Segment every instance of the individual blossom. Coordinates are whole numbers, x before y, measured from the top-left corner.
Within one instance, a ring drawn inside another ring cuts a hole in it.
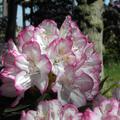
[[[31,110],[27,112],[28,113],[24,112],[22,114],[21,120],[81,120],[81,118],[82,114],[78,112],[78,110],[75,106],[70,104],[66,104],[65,106],[62,106],[60,102],[57,100],[53,100],[49,101],[44,101],[40,102],[38,106],[36,111],[32,110]]]
[[[75,64],[76,60],[75,56],[71,50],[72,46],[72,42],[71,38],[63,39],[62,37],[61,39],[57,40],[59,39],[52,41],[54,42],[50,43],[50,46],[49,44],[47,51],[48,49],[48,53],[47,54],[49,58],[50,59],[53,66],[53,69],[52,70],[55,75],[57,75],[62,72],[63,74],[66,65],[69,64]]]
[[[120,105],[119,101],[118,101],[114,99],[110,99],[108,100],[104,100],[99,106],[95,107],[93,111],[92,111],[89,109],[87,109],[84,113],[82,117],[82,120],[120,120]]]
[[[71,103],[76,105],[77,107],[84,106],[86,103],[87,97],[86,99],[85,92],[87,91],[91,89],[92,89],[93,85],[93,81],[92,78],[87,75],[88,74],[82,73],[78,75],[80,76],[76,75],[76,71],[74,66],[66,66],[65,71],[66,72],[62,73],[58,76],[57,77],[55,84],[53,84],[53,88],[52,88],[55,93],[57,91],[59,102],[60,100],[63,105],[67,103]]]
[[[51,70],[51,64],[49,60],[46,55],[42,55],[41,52],[39,44],[33,39],[32,39],[24,44],[23,45],[21,50],[19,50],[15,44],[10,40],[8,45],[8,49],[3,55],[2,59],[2,63],[4,67],[0,73],[0,74],[2,78],[3,84],[0,88],[1,92],[1,94],[5,96],[9,94],[9,96],[13,96],[14,95],[16,89],[16,95],[19,95],[23,93],[32,86],[36,85],[42,94],[47,88],[48,84],[48,74]],[[11,91],[15,91],[13,93],[7,90],[9,87],[11,90]],[[5,86],[9,85],[8,86],[10,86],[7,88],[5,90]],[[6,93],[3,91],[6,90]],[[2,89],[4,88],[4,90]]]
[[[49,19],[49,23],[48,20],[44,20],[39,26],[40,27],[36,27],[32,26],[33,25],[27,27],[21,31],[18,35],[17,39],[19,50],[23,51],[22,50],[22,48],[23,44],[24,44],[32,39],[34,39],[34,41],[38,41],[36,42],[40,45],[41,51],[42,54],[46,54],[46,50],[48,46],[50,43],[51,42],[55,39],[58,38],[58,32],[57,25],[54,21],[50,20]],[[44,26],[45,25],[47,26]]]

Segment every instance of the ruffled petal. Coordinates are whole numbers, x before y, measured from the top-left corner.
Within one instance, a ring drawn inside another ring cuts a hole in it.
[[[95,114],[94,112],[89,109],[87,109],[84,113],[82,117],[82,120],[101,120],[100,116]]]
[[[62,55],[67,53],[72,51],[71,50],[73,44],[71,39],[69,38],[65,39],[60,39],[56,47],[56,50],[59,55],[61,55],[62,58]]]
[[[78,111],[77,107],[71,104],[67,104],[63,107],[62,120],[76,120],[74,119],[78,112]],[[80,120],[80,119],[79,118],[79,120]]]
[[[45,46],[48,46],[50,42],[51,42],[56,39],[58,39],[59,35],[58,37],[59,31],[57,27],[57,23],[56,25],[55,21],[51,20],[45,20],[39,25],[40,31],[42,28],[42,32],[40,34],[43,39],[43,44],[44,42]]]
[[[11,67],[9,68],[5,67],[5,68],[1,70],[0,75],[1,78],[3,83],[14,81],[16,76],[20,71],[21,70],[16,67]]]
[[[47,49],[47,54],[50,59],[54,59],[52,60],[55,62],[54,60],[57,59],[61,59],[62,61],[62,57],[64,60],[63,56],[66,54],[71,52],[72,46],[73,44],[71,39],[69,38],[65,39],[59,39],[55,40],[49,44],[48,48]],[[65,58],[67,58],[66,56]]]
[[[60,35],[58,35],[62,38],[65,38],[69,36],[71,36],[72,32],[71,23],[70,24],[71,20],[71,17],[69,16],[67,16],[62,25],[60,29]]]
[[[63,108],[62,107],[60,103],[58,100],[51,100],[51,102],[50,100],[48,104],[49,106],[49,120],[61,120],[60,117],[60,112],[62,111],[59,111]]]
[[[60,114],[62,106],[61,105],[59,101],[57,100],[53,100],[49,101],[43,101],[39,103],[38,108],[39,115],[39,119],[54,120],[62,120],[60,118]]]
[[[85,73],[83,73],[79,75],[78,76],[74,82],[74,85],[72,86],[76,87],[79,86],[79,89],[83,92],[87,91],[88,90],[92,89],[94,84],[92,78],[88,75]]]
[[[44,40],[41,35],[42,34],[44,29],[39,29],[39,27],[36,27],[34,33],[34,41],[38,41],[36,42],[39,43],[41,49],[41,53],[44,54],[46,54],[46,48],[49,46],[46,46],[46,43],[45,45]]]
[[[17,56],[15,59],[15,65],[22,70],[26,70],[25,71],[29,72],[29,63],[23,55],[19,55],[21,56]]]
[[[88,58],[91,57],[91,56],[94,52],[95,51],[94,48],[94,44],[92,43],[87,43],[85,50],[85,53]]]
[[[35,30],[34,26],[30,25],[32,26],[29,26],[27,27],[18,34],[18,41],[19,39],[18,43],[19,41],[21,46],[23,44],[26,42],[30,40],[31,40],[31,37],[32,39],[34,32],[34,28]],[[21,44],[21,43],[22,43],[22,44]]]
[[[74,46],[73,44],[73,50],[75,51],[76,50],[80,50],[80,51],[84,49],[88,41],[86,37],[87,36],[84,36],[81,32],[79,28],[75,22],[72,21],[70,22],[71,26],[72,30],[71,28],[73,41]]]
[[[57,39],[53,41],[52,41],[47,48],[47,55],[50,59],[54,59],[57,55],[56,46],[58,43],[58,39]]]
[[[35,41],[30,41],[24,44],[22,49],[23,53],[27,55],[27,59],[33,61],[33,62],[40,61],[41,57],[41,52],[39,44]]]
[[[36,64],[37,67],[44,73],[49,73],[51,71],[52,67],[51,63],[46,55],[41,55],[41,58],[39,62],[37,63]]]

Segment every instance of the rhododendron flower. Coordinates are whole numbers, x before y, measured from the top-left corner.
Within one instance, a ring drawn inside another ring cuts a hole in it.
[[[18,46],[19,50],[22,51],[22,48],[24,44],[32,39],[38,43],[41,49],[41,53],[43,54],[46,53],[46,48],[47,48],[49,43],[53,41],[51,40],[55,40],[53,39],[50,40],[45,38],[50,38],[47,36],[45,37],[44,33],[46,33],[44,27],[43,28],[41,27],[35,27],[31,25],[31,26],[26,27],[26,28],[19,33],[17,38]],[[51,30],[53,30],[52,28]],[[49,26],[48,27],[49,29]],[[50,33],[49,34],[50,36]],[[51,36],[52,38],[52,35]]]
[[[44,20],[38,27],[30,26],[26,28],[20,32],[17,38],[17,46],[13,42],[9,42],[9,48],[3,56],[3,65],[6,67],[1,71],[1,75],[4,81],[10,81],[11,87],[13,84],[12,91],[17,90],[19,94],[23,93],[32,86],[34,85],[38,87],[42,93],[47,89],[48,83],[48,77],[49,71],[56,76],[56,81],[52,84],[52,90],[58,94],[58,98],[63,105],[67,103],[74,103],[77,107],[85,105],[87,100],[92,100],[98,92],[99,80],[101,68],[101,62],[97,53],[95,52],[93,43],[90,42],[86,36],[82,34],[75,22],[72,21],[70,16],[67,16],[60,29],[57,28],[57,24],[51,20]],[[3,82],[3,86],[0,88],[3,94],[3,88],[8,85]],[[8,95],[12,97],[11,93]]]
[[[92,88],[93,87],[93,83],[92,78],[87,75],[88,74],[82,73],[78,75],[76,75],[76,71],[74,66],[67,66],[64,73],[60,74],[57,78],[55,85],[53,87],[53,91],[57,91],[58,95],[58,99],[60,100],[62,104],[71,103],[75,104],[78,107],[82,106],[86,104],[86,99],[85,92]]]
[[[50,100],[52,101],[48,101],[40,102],[37,108],[37,111],[35,111],[31,110],[26,113],[24,111],[21,118],[21,120],[81,120],[81,118],[82,114],[78,112],[78,110],[75,106],[70,104],[66,104],[65,106],[62,106],[60,102],[57,100]]]
[[[53,67],[53,73],[57,75],[62,72],[63,73],[65,68],[67,64],[75,64],[76,61],[75,58],[76,60],[75,56],[71,50],[72,46],[72,40],[70,38],[64,39],[61,38],[61,39],[54,40],[48,47],[48,54],[47,54],[52,63]]]
[[[0,73],[3,79],[3,84],[2,87],[0,88],[2,95],[4,91],[3,90],[4,87],[3,86],[7,86],[6,85],[11,83],[12,85],[14,82],[14,86],[11,90],[15,87],[18,94],[24,93],[24,91],[25,91],[30,88],[30,87],[34,85],[38,87],[42,93],[47,89],[48,83],[48,73],[50,72],[51,68],[51,64],[49,60],[46,55],[42,55],[40,49],[40,47],[38,43],[32,39],[31,40],[25,43],[22,47],[22,51],[20,51],[12,41],[9,41],[8,48],[9,46],[9,48],[3,56],[3,61],[4,69],[2,69],[1,73]],[[10,95],[13,96],[13,94]],[[4,95],[6,96],[5,93]],[[7,87],[6,89],[8,89]]]
[[[119,101],[118,101],[114,99],[109,99],[111,100],[106,100],[102,102],[99,106],[95,107],[93,111],[92,111],[89,109],[87,109],[84,113],[82,117],[82,120],[120,120],[120,105]]]

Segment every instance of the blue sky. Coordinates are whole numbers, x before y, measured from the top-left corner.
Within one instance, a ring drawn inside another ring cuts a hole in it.
[[[17,22],[18,26],[22,26],[22,21],[23,17],[22,16],[22,10],[21,6],[18,6],[17,15]]]
[[[110,0],[105,0],[105,2],[108,6]]]
[[[22,26],[22,18],[23,20],[22,14],[22,10],[21,6],[18,6],[17,17],[17,22],[18,26]],[[108,5],[110,0],[105,0],[105,4],[107,4]],[[26,10],[26,12],[29,12],[29,10]]]

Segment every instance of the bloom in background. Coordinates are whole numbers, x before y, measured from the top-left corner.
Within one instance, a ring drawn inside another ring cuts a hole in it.
[[[84,113],[82,117],[82,120],[120,120],[120,105],[119,101],[118,101],[114,99],[108,99],[110,100],[106,100],[102,102],[99,106],[95,107],[93,111],[92,111],[89,109],[87,109]]]
[[[49,101],[46,101],[40,102],[37,108],[37,111],[35,111],[31,110],[26,113],[24,111],[22,114],[21,120],[81,120],[81,118],[82,114],[78,112],[78,108],[77,110],[76,106],[69,104],[64,105],[66,106],[62,106],[60,102],[57,100],[53,100]]]
[[[103,101],[97,107],[93,108],[93,111],[89,109],[82,113],[78,112],[78,111],[77,107],[71,104],[65,104],[63,107],[61,104],[58,100],[44,101],[39,103],[38,108],[37,106],[37,111],[31,110],[27,112],[23,112],[22,115],[21,120],[120,120],[120,104],[118,100],[112,99],[107,100],[107,99]]]

